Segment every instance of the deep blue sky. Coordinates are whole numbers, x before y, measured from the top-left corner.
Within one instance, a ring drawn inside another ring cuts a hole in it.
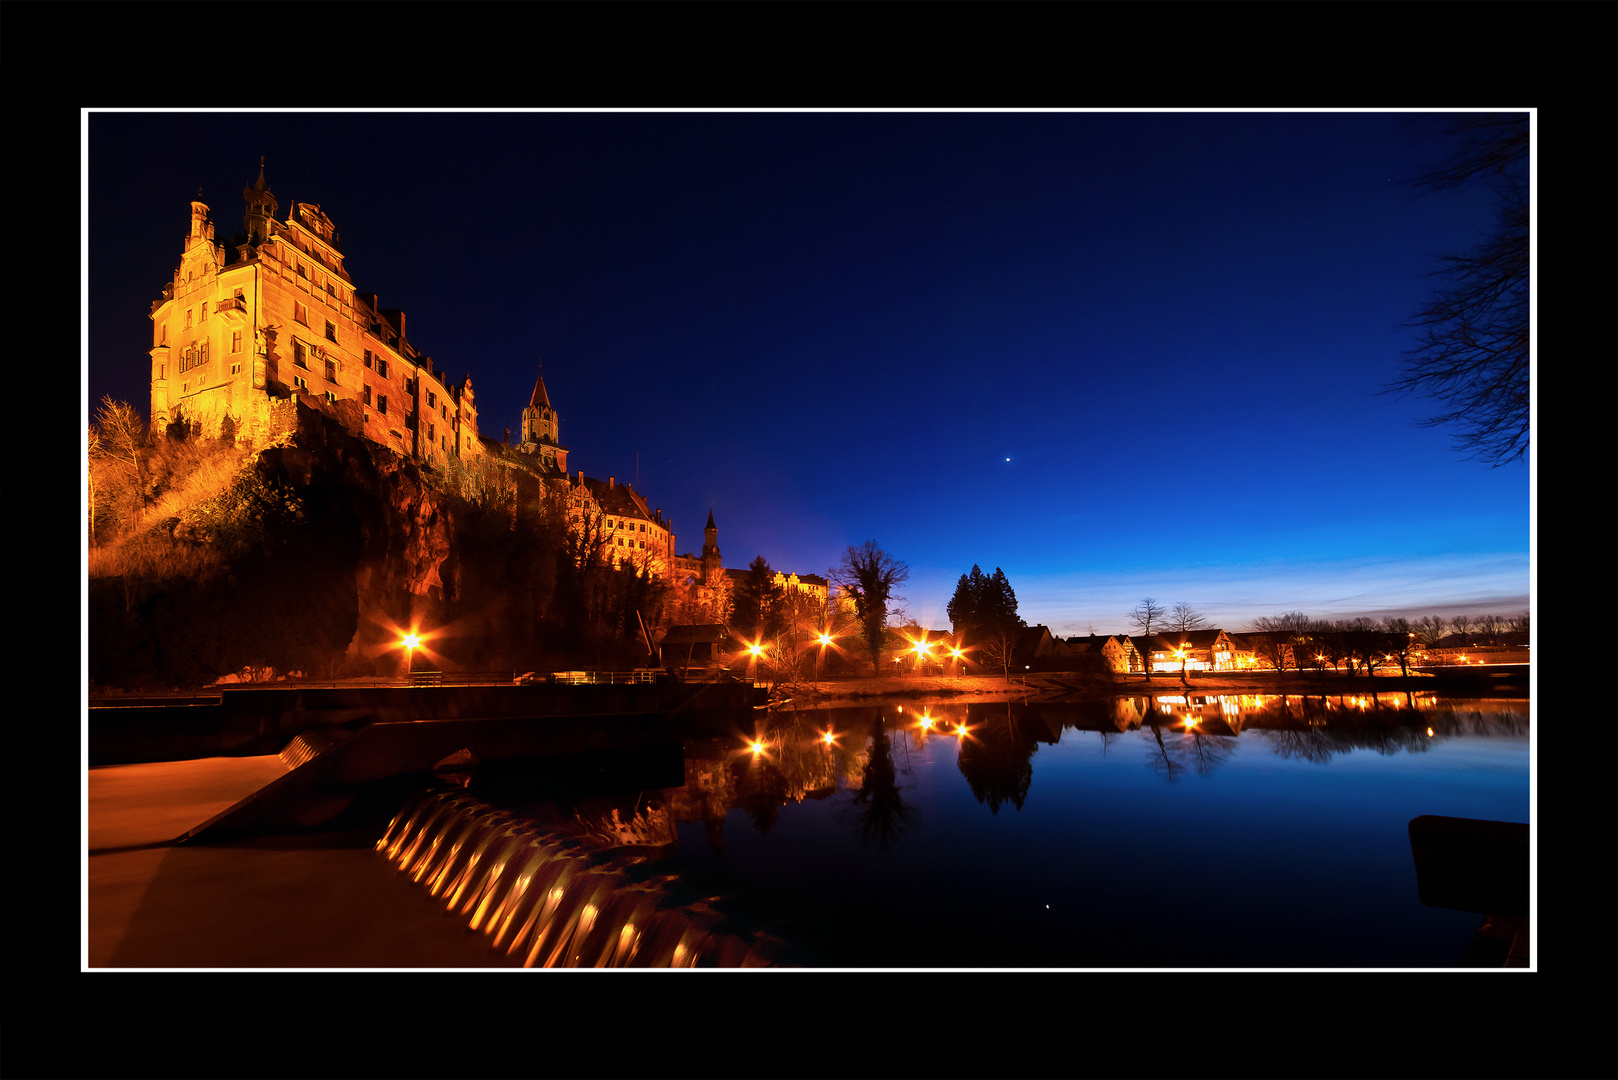
[[[506,113],[94,113],[87,118],[87,407],[106,393],[148,408],[149,306],[176,265],[199,186],[222,239],[241,228],[242,196],[262,157],[283,213],[293,200],[318,202],[336,222],[355,287],[408,312],[410,339],[453,376],[472,373],[484,435],[516,429],[540,359],[574,469],[634,481],[675,523],[680,551],[696,551],[711,507],[727,566],[764,555],[776,569],[825,574],[847,546],[872,538],[910,567],[906,610],[938,628],[957,578],[974,564],[1006,570],[1027,618],[1063,634],[1128,630],[1126,613],[1145,596],[1189,604],[1228,629],[1292,608],[1320,617],[1525,610],[1529,606],[1529,464],[1492,469],[1457,457],[1448,432],[1417,427],[1431,403],[1378,396],[1414,338],[1400,327],[1431,290],[1438,255],[1467,248],[1493,218],[1486,194],[1417,195],[1404,183],[1443,150],[1405,113]]]

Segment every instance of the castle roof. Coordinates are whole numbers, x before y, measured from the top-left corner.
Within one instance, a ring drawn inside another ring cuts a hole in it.
[[[550,404],[542,376],[542,366],[536,380],[536,384],[529,403],[529,408],[536,409],[548,409],[552,408]]]

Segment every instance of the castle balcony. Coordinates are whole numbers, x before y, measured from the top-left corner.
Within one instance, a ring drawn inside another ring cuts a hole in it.
[[[246,304],[244,299],[239,297],[233,297],[215,303],[215,313],[226,321],[226,325],[234,328],[240,325],[244,325],[246,320]]]

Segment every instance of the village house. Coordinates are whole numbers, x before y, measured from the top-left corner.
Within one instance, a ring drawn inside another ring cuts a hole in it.
[[[1123,635],[1113,635],[1099,636],[1092,633],[1089,637],[1079,636],[1067,638],[1066,643],[1075,656],[1092,653],[1102,655],[1109,670],[1119,674],[1138,673],[1143,671],[1140,654],[1131,640]]]
[[[1228,633],[1220,628],[1186,632],[1176,632],[1131,638],[1132,642],[1152,672],[1205,671],[1227,671],[1236,669],[1236,651]]]

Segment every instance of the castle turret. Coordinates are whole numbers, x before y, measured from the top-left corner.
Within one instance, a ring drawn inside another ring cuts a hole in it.
[[[189,251],[199,242],[212,240],[214,233],[213,225],[209,218],[210,208],[200,199],[200,190],[198,198],[191,202],[191,218],[190,229],[184,245],[184,250]]]

